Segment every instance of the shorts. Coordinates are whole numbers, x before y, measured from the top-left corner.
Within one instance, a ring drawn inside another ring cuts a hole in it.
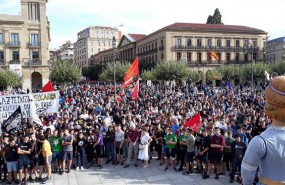
[[[72,160],[73,158],[73,151],[63,151],[63,159],[64,161],[68,160]]]
[[[214,152],[210,152],[209,155],[209,159],[210,163],[214,164],[215,163],[221,163],[222,157],[222,153]]]
[[[171,156],[172,160],[175,160],[176,153],[176,149],[174,148],[167,148],[166,146],[166,157],[169,159]]]
[[[52,162],[57,161],[55,160],[62,161],[62,152],[52,152]]]
[[[191,163],[195,160],[194,159],[195,152],[187,152],[185,156],[185,162],[187,163]]]
[[[8,173],[14,172],[18,171],[17,166],[17,161],[13,161],[11,162],[7,162],[6,166],[7,164],[7,169]]]
[[[26,157],[22,157],[18,159],[18,169],[21,170],[30,168],[30,159]]]
[[[103,158],[104,156],[104,146],[98,146],[98,145],[95,147],[96,151],[96,156],[99,158]]]
[[[45,161],[44,157],[41,155],[40,155],[37,160],[39,166],[44,166],[46,164]]]
[[[208,161],[208,151],[207,153],[203,155],[199,155],[199,153],[196,158],[196,159],[202,161],[203,163],[207,163]]]
[[[166,145],[162,145],[161,148],[162,146],[162,154],[166,154]]]
[[[37,162],[37,158],[34,156],[30,158],[30,167],[32,170],[35,166],[36,168]]]
[[[123,145],[120,149],[120,146],[121,142],[115,142],[115,148],[116,154],[123,155]]]
[[[51,155],[46,158],[48,158],[47,161],[47,165],[51,165],[52,161],[52,155]]]

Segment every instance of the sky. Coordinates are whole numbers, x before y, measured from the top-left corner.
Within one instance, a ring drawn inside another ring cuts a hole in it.
[[[209,15],[213,15],[215,9],[219,8],[222,18],[222,22],[227,25],[242,25],[257,28],[268,32],[269,40],[280,37],[285,36],[285,16],[284,12],[285,4],[285,0],[175,0],[145,0],[141,1],[135,0],[48,0],[47,7],[47,15],[51,25],[51,38],[50,49],[57,48],[68,40],[75,42],[77,38],[77,33],[90,26],[103,26],[116,27],[125,34],[131,33],[142,34],[149,34],[161,28],[176,22],[195,23],[205,23]],[[0,0],[0,14],[20,15],[20,0]],[[117,27],[123,23],[124,27]]]

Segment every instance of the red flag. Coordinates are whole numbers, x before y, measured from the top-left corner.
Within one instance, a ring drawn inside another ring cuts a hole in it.
[[[139,67],[138,69],[139,63],[138,58],[137,56],[129,69],[128,69],[124,76],[124,81],[123,88],[126,88],[132,81],[134,76],[137,76],[139,73]]]
[[[131,97],[133,100],[138,100],[139,98],[139,79],[138,79],[134,88],[132,92]]]
[[[119,103],[120,104],[122,100],[121,96],[117,96],[116,99],[117,103]]]
[[[52,84],[49,80],[48,83],[42,88],[42,92],[49,92],[54,91]]]
[[[184,125],[184,127],[188,127],[192,128],[195,133],[198,129],[201,123],[201,117],[199,112],[198,114],[197,114],[188,120]]]

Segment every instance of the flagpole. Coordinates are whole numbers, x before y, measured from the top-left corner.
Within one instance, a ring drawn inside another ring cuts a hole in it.
[[[116,60],[115,57],[116,57],[115,54],[116,43],[116,39],[113,35],[112,43],[113,49],[113,66],[114,80],[114,103],[116,100],[116,76],[115,61]]]

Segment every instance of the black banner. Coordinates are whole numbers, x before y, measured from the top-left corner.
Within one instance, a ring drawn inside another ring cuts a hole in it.
[[[14,113],[11,114],[8,118],[8,119],[3,122],[2,127],[1,127],[3,132],[5,132],[9,134],[13,134],[17,133],[18,130],[21,129],[22,125],[21,123],[22,121],[22,116],[21,107],[19,106]]]

